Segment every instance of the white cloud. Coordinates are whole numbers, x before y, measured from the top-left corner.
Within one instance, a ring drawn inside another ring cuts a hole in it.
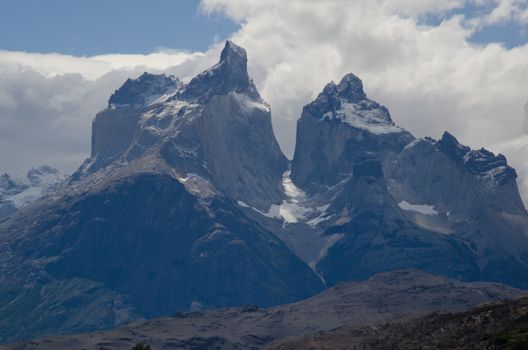
[[[168,67],[180,65],[190,60],[195,61],[203,57],[204,53],[197,52],[195,53],[173,50],[162,51],[144,55],[140,54],[111,54],[86,57],[78,57],[67,55],[51,53],[46,54],[4,51],[0,51],[0,73],[8,70],[12,70],[14,65],[20,68],[29,67],[33,70],[46,76],[50,77],[62,74],[77,73],[88,79],[93,80],[99,78],[105,74],[115,70],[123,70],[132,69],[137,70],[143,68],[158,70],[162,70]]]
[[[524,0],[494,0],[495,6],[494,8],[488,15],[484,17],[484,24],[495,24],[502,23],[510,21],[525,24],[528,22],[528,1]]]
[[[21,174],[30,168],[42,164],[48,164],[67,172],[73,172],[90,153],[90,144],[91,122],[97,112],[105,107],[109,97],[127,78],[137,76],[144,71],[157,72],[163,70],[183,78],[191,76],[202,70],[213,62],[213,50],[209,53],[187,53],[175,51],[158,52],[147,55],[106,55],[90,57],[77,57],[55,54],[42,54],[0,51],[0,172],[12,172]]]

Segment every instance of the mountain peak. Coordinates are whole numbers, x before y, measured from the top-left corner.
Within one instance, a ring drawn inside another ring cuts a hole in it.
[[[224,48],[221,53],[220,60],[217,64],[193,78],[178,97],[188,100],[193,100],[199,103],[207,103],[213,95],[225,95],[230,92],[234,92],[244,94],[254,99],[261,99],[252,81],[249,77],[247,66],[247,55],[244,49],[230,41],[226,41]]]
[[[483,177],[493,179],[497,184],[501,185],[515,180],[517,177],[516,171],[508,165],[505,156],[501,154],[497,155],[483,148],[479,150],[473,150],[469,147],[461,144],[453,135],[446,131],[441,138],[436,144],[437,148],[455,162],[464,166],[470,173]]]
[[[356,75],[349,73],[343,77],[338,85],[332,81],[325,86],[323,90],[314,101],[305,106],[303,113],[307,113],[320,121],[335,120],[348,124],[352,127],[370,132],[372,134],[380,134],[403,133],[403,129],[395,125],[391,118],[387,108],[368,98],[363,89],[363,83]]]
[[[245,49],[235,44],[231,40],[227,40],[225,44],[224,48],[221,53],[220,60],[222,62],[237,63],[241,63],[245,65],[247,64],[247,54]]]
[[[351,102],[355,102],[360,101],[367,98],[367,97],[363,89],[363,84],[360,78],[350,72],[349,74],[345,75],[337,86],[337,92],[339,96]]]
[[[363,84],[360,78],[353,73],[349,73],[344,76],[337,85],[333,80],[325,86],[321,94],[332,100],[343,100],[347,102],[356,103],[361,101],[367,99],[367,97],[363,89]]]
[[[129,79],[118,89],[114,93],[109,100],[109,107],[122,107],[127,106],[129,107],[140,108],[153,101],[162,95],[172,90],[176,90],[180,85],[179,79],[173,76],[168,76],[164,74],[157,75],[144,72],[142,75],[135,79]]]

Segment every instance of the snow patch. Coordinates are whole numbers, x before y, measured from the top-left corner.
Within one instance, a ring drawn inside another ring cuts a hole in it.
[[[275,218],[281,218],[284,222],[284,224],[291,223],[297,223],[304,220],[307,214],[314,210],[311,208],[305,207],[300,204],[306,197],[305,193],[292,182],[290,175],[292,171],[286,171],[283,175],[282,183],[285,194],[287,198],[279,205],[272,205],[267,213],[264,213],[265,216]]]
[[[238,199],[237,204],[240,206],[246,208],[253,208],[251,207],[244,202],[239,200]]]
[[[285,199],[281,205],[277,205],[273,204],[267,213],[264,213],[265,216],[272,218],[281,218],[285,223],[297,223],[304,220],[306,215],[311,212],[311,208],[304,207],[297,204],[298,203],[290,202]]]
[[[365,100],[358,103],[352,103],[341,99],[341,108],[335,111],[331,111],[324,114],[321,120],[336,118],[356,128],[368,131],[373,134],[381,134],[400,133],[405,130],[395,125],[391,120],[387,110],[373,101]]]
[[[287,198],[280,204],[272,204],[268,211],[264,212],[248,205],[244,202],[239,200],[237,203],[240,207],[246,208],[250,208],[264,216],[271,218],[279,219],[283,221],[283,225],[304,222],[313,228],[318,224],[329,219],[331,215],[327,214],[326,211],[330,205],[326,205],[315,207],[307,204],[307,197],[305,193],[292,182],[290,175],[291,171],[286,171],[283,175],[282,183],[284,192]]]
[[[405,201],[403,201],[398,204],[400,208],[406,211],[412,211],[420,213],[424,215],[438,215],[438,213],[434,208],[434,206],[427,205],[423,204],[419,205],[415,204],[411,204]]]

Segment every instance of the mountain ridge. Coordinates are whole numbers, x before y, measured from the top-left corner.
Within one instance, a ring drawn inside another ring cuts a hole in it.
[[[7,290],[0,294],[0,342],[38,335],[109,328],[144,317],[150,318],[198,308],[218,308],[254,304],[269,306],[302,300],[342,281],[364,280],[376,274],[397,269],[413,268],[466,281],[494,281],[528,289],[528,216],[518,192],[515,172],[502,156],[484,150],[474,151],[460,144],[450,133],[440,140],[418,139],[394,123],[387,108],[366,97],[361,80],[353,74],[346,75],[339,84],[329,83],[318,97],[304,108],[298,123],[295,157],[290,163],[281,151],[273,133],[270,107],[259,95],[247,72],[247,53],[228,40],[217,64],[184,84],[174,77],[147,74],[127,82],[111,96],[108,107],[96,115],[93,123],[92,154],[74,174],[53,191],[0,223],[0,282]],[[63,316],[59,317],[46,306],[52,304]]]

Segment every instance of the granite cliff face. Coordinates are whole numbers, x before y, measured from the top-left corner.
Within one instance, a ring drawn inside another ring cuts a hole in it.
[[[296,184],[313,192],[321,191],[322,186],[332,186],[347,178],[352,171],[356,157],[364,152],[370,152],[382,159],[392,152],[398,152],[413,139],[413,135],[394,124],[387,108],[367,98],[361,80],[353,74],[347,74],[338,85],[332,82],[328,84],[315,100],[304,107],[301,117],[297,124],[297,140],[294,158],[292,162],[292,178]]]
[[[129,80],[111,96],[108,108],[97,115],[93,123],[92,154],[76,174],[76,179],[111,165],[121,164],[127,166],[132,162],[155,155],[182,174],[191,173],[210,179],[231,197],[263,209],[282,200],[281,178],[288,165],[288,161],[282,153],[273,133],[269,106],[259,95],[247,72],[247,56],[245,50],[228,41],[221,55],[219,63],[194,78],[187,84],[181,84],[177,78],[158,75],[144,74],[136,80]]]
[[[135,80],[129,79],[109,98],[108,108],[97,114],[92,125],[92,140],[91,161],[96,163],[98,168],[110,163],[123,154],[131,145],[137,130],[138,122],[141,114],[154,101],[166,93],[171,92],[180,87],[180,83],[178,79],[172,76],[168,77],[164,75],[154,75],[145,73]]]
[[[440,140],[420,139],[394,124],[387,109],[366,96],[361,79],[349,73],[339,84],[329,83],[320,95],[304,108],[298,124],[296,154],[291,163],[283,155],[272,132],[270,109],[248,76],[246,51],[227,41],[218,63],[185,84],[175,77],[147,74],[127,82],[110,97],[108,107],[94,117],[91,155],[69,179],[37,201],[0,222],[0,320],[0,342],[43,335],[108,328],[134,320],[189,310],[255,304],[269,306],[303,299],[341,281],[362,280],[380,272],[412,268],[469,281],[493,281],[528,288],[528,218],[516,186],[516,174],[503,156],[463,146],[448,132]]]

